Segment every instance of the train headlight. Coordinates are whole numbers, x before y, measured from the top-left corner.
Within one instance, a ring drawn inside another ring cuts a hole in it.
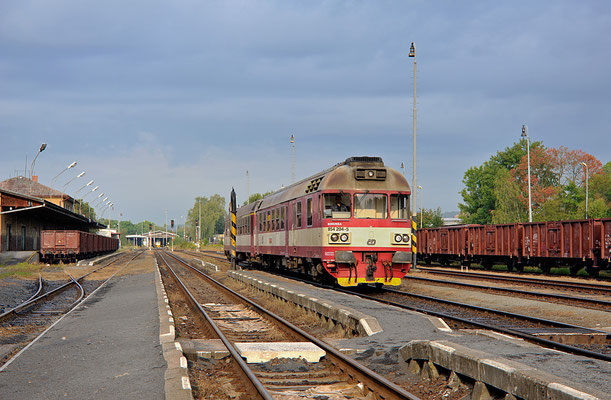
[[[396,245],[400,245],[409,246],[409,245],[411,241],[411,237],[409,233],[392,233],[391,236],[391,244]]]
[[[337,242],[339,238],[339,234],[335,233],[334,233],[330,235],[330,240],[333,242]]]
[[[345,233],[344,233],[340,235],[340,240],[343,242],[347,242],[349,239],[349,235]]]

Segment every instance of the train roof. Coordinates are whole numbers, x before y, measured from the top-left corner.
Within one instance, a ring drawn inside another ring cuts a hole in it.
[[[325,190],[343,190],[396,191],[408,194],[412,193],[405,177],[398,171],[385,165],[381,157],[358,156],[348,158],[344,161],[273,193],[260,200],[240,208],[240,214],[255,212],[260,209],[269,207],[304,196],[308,194]]]

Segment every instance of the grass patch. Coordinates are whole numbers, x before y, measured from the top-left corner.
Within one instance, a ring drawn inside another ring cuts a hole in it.
[[[42,266],[36,264],[22,263],[8,266],[0,266],[0,279],[9,277],[20,278],[31,278],[36,276],[40,270]]]

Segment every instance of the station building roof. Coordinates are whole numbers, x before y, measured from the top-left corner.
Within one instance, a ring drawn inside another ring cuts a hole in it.
[[[50,221],[63,222],[70,226],[83,229],[98,229],[105,228],[106,226],[79,214],[75,213],[44,198],[39,197],[16,191],[5,189],[3,184],[0,188],[0,215],[16,214],[25,215],[38,219],[45,219]],[[17,185],[16,189],[23,189],[26,187]]]

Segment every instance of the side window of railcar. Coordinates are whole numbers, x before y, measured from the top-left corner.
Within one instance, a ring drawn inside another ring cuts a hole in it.
[[[302,204],[301,200],[297,200],[299,201],[295,204],[296,216],[296,227],[301,228],[302,224],[301,223],[301,212]]]
[[[307,225],[310,226],[312,225],[312,216],[313,212],[312,203],[312,198],[308,198],[306,203],[307,213]]]
[[[270,211],[267,211],[266,214],[266,232],[269,232],[271,227],[270,215]]]
[[[280,222],[281,226],[280,226],[283,231],[285,228],[285,206],[282,206],[281,209],[281,213]]]

